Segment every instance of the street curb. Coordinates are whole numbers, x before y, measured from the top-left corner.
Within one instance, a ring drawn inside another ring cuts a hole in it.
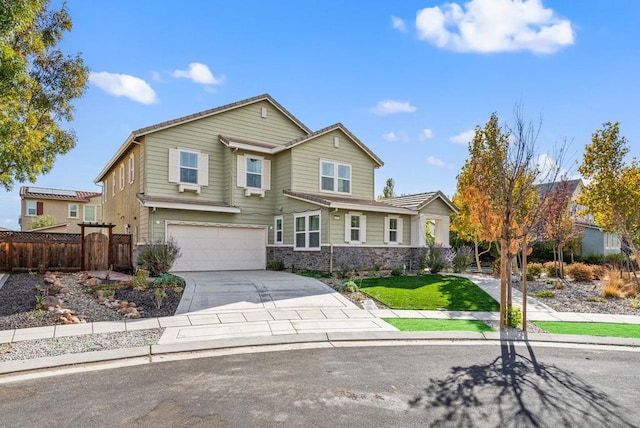
[[[337,332],[297,334],[219,339],[155,345],[56,356],[36,358],[29,360],[8,361],[0,363],[0,376],[23,372],[121,360],[144,357],[147,364],[157,362],[154,358],[171,354],[194,353],[227,349],[238,349],[252,347],[319,343],[336,344],[351,342],[380,342],[390,344],[394,342],[431,342],[448,341],[452,342],[481,341],[516,343],[552,343],[572,345],[576,344],[640,348],[640,339],[634,339],[591,336],[559,335],[532,333],[511,337],[507,334],[497,332],[493,333],[461,332],[401,332],[386,331],[382,332]],[[367,347],[377,345],[367,343]]]
[[[9,277],[9,274],[5,273],[0,273],[0,290]]]
[[[28,360],[24,360],[8,361],[0,363],[0,374],[6,374],[67,366],[81,364],[102,362],[140,357],[150,357],[150,346],[140,346],[142,347],[125,348],[114,350],[95,351],[91,352],[61,355],[57,356],[36,358]]]

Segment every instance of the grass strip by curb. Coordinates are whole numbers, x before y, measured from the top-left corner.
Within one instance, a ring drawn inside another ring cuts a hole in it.
[[[495,331],[490,327],[478,320],[461,320],[443,319],[389,318],[382,319],[402,331],[463,331],[482,332]]]
[[[581,335],[613,337],[630,338],[636,338],[640,339],[640,325],[636,324],[609,323],[589,322],[573,322],[551,321],[535,321],[534,323],[541,328],[553,334]]]

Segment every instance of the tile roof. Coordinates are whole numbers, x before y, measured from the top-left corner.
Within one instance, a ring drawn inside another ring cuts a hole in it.
[[[75,190],[57,189],[42,188],[30,186],[22,186],[20,189],[20,194],[21,198],[35,198],[44,199],[67,200],[74,200],[86,202],[89,202],[91,198],[101,195],[101,192],[79,191]]]
[[[382,200],[391,205],[411,209],[416,210],[426,201],[432,199],[438,192],[425,192],[425,193],[397,196],[399,197],[387,198]]]

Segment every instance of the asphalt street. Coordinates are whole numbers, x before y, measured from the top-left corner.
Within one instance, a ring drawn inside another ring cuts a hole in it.
[[[49,426],[212,427],[292,426],[309,427],[363,426],[374,427],[406,426],[597,427],[632,427],[640,425],[640,393],[639,352],[591,347],[562,348],[487,344],[473,345],[440,345],[344,347],[230,355],[159,363],[27,380],[0,385],[0,426],[34,426],[45,423]]]

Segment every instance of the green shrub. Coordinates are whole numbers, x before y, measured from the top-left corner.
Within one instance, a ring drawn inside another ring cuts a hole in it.
[[[353,281],[346,281],[346,282],[339,284],[335,286],[335,289],[340,292],[355,292],[359,291],[359,288],[357,284]]]
[[[506,309],[506,322],[507,326],[512,328],[516,328],[522,325],[522,313],[519,307],[512,306],[512,307]]]
[[[583,262],[589,264],[602,264],[606,261],[605,260],[604,256],[599,254],[590,253],[583,258]]]
[[[136,290],[141,290],[146,289],[149,285],[149,270],[139,268],[136,272],[135,276],[131,280],[131,286]]]
[[[279,260],[274,260],[269,263],[268,268],[270,270],[277,271],[281,271],[285,269],[285,266],[283,261]]]
[[[404,270],[401,268],[395,268],[391,270],[390,275],[396,277],[403,276],[404,274]]]
[[[543,291],[545,290],[537,292],[533,295],[534,297],[545,298],[553,298],[555,297],[555,293],[552,291]]]
[[[330,278],[331,276],[329,273],[325,272],[310,270],[306,270],[304,271],[298,272],[299,275],[307,277],[318,278]]]
[[[551,277],[556,278],[560,277],[560,263],[551,261],[543,264],[543,268],[545,273],[546,273],[547,277]],[[563,263],[564,270],[566,271],[566,263]]]
[[[32,220],[30,224],[29,229],[36,229],[44,227],[52,226],[57,224],[57,219],[53,216],[47,214],[45,215],[41,215],[36,217]]]
[[[146,243],[140,251],[137,257],[136,262],[139,266],[148,271],[151,276],[158,276],[169,271],[177,258],[181,255],[180,250],[173,238],[169,238],[165,243],[160,242]]]
[[[452,266],[452,262],[454,255],[453,251],[449,248],[444,247],[434,244],[428,245],[428,250],[423,260],[423,264],[432,274],[438,273]]]
[[[626,256],[622,253],[613,253],[615,254],[610,254],[604,257],[604,263],[608,266],[615,268],[619,268],[626,265]]]
[[[165,289],[163,288],[159,288],[155,290],[153,300],[155,305],[157,309],[160,309],[163,302],[167,297],[167,294]]]
[[[169,273],[161,274],[161,275],[152,282],[155,287],[166,286],[172,286],[185,287],[185,280],[180,277]]]
[[[454,272],[462,272],[469,266],[473,263],[474,257],[474,253],[472,248],[468,246],[464,245],[455,250],[455,254],[452,261]]]
[[[591,282],[593,279],[593,272],[590,266],[583,263],[573,263],[566,268],[567,273],[575,280],[573,281],[582,282]]]
[[[543,265],[540,263],[528,263],[527,266],[527,279],[533,280],[534,279],[539,278],[543,271]]]

